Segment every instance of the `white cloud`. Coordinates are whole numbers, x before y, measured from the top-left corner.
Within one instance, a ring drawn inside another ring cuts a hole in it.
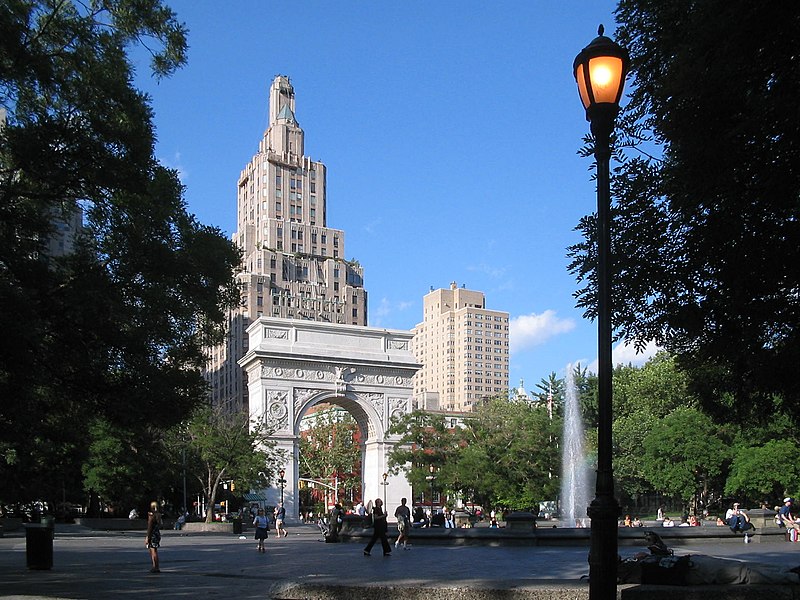
[[[377,307],[370,309],[369,318],[370,326],[375,327],[383,327],[386,318],[397,313],[405,311],[414,305],[411,301],[391,301],[384,296]]]
[[[494,279],[499,278],[505,275],[506,271],[506,267],[499,267],[487,264],[484,261],[476,265],[471,265],[467,266],[467,271],[483,274]]]
[[[182,164],[182,157],[180,152],[176,152],[171,159],[167,159],[161,158],[160,161],[165,167],[175,170],[181,183],[185,185],[189,178],[189,174],[186,168]]]
[[[575,328],[575,322],[571,319],[561,319],[557,317],[555,311],[549,309],[540,314],[533,313],[512,318],[510,322],[510,349],[512,354],[543,343],[552,337],[571,331]]]
[[[636,349],[633,345],[626,342],[622,342],[612,349],[612,362],[615,366],[620,365],[625,365],[642,366],[661,349],[655,343],[651,341],[645,347],[642,352],[637,354]],[[588,367],[588,372],[597,373],[598,363],[596,358]]]
[[[379,231],[379,227],[382,223],[382,218],[377,218],[363,225],[363,228],[366,233],[370,235],[374,235]]]

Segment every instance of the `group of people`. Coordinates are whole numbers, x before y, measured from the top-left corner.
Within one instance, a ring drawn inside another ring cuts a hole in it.
[[[626,514],[623,521],[620,524],[621,527],[642,527],[643,523],[638,516],[632,518],[630,514]]]
[[[680,527],[689,527],[700,526],[701,524],[700,520],[694,515],[690,515],[688,516],[684,515],[681,519],[680,523],[677,526]],[[675,527],[676,525],[674,520],[670,516],[665,516],[662,522],[662,527]]]
[[[376,543],[380,540],[384,556],[391,556],[392,547],[388,539],[388,526],[387,513],[384,509],[382,499],[377,498],[370,510],[366,508],[365,513],[370,518],[373,529],[373,533],[362,554],[370,557],[372,549]],[[402,498],[401,503],[396,509],[394,515],[397,521],[398,537],[394,544],[395,549],[401,545],[406,551],[409,547],[408,542],[412,526],[410,509],[407,505],[407,498]]]

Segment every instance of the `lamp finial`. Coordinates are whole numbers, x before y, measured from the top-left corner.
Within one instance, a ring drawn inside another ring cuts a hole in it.
[[[598,28],[598,34],[599,36],[603,36],[604,34],[604,25],[602,24],[600,24]]]

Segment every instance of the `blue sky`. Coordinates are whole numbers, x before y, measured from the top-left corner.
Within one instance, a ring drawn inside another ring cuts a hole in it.
[[[596,197],[588,160],[576,154],[588,130],[571,71],[575,55],[594,38],[601,22],[613,36],[615,2],[604,0],[520,1],[329,1],[270,2],[263,0],[166,0],[189,29],[189,64],[169,79],[155,83],[142,62],[136,83],[151,94],[158,139],[157,158],[181,173],[190,212],[229,235],[236,227],[236,182],[241,169],[250,160],[267,125],[269,84],[277,73],[290,76],[296,92],[296,116],[305,133],[306,154],[328,166],[328,226],[346,230],[346,258],[357,258],[365,268],[370,326],[407,330],[422,320],[422,298],[432,288],[446,287],[453,281],[486,294],[487,308],[508,311],[512,319],[510,386],[523,378],[529,391],[552,371],[562,376],[569,362],[592,366],[596,359],[596,326],[574,308],[575,280],[567,271],[566,247],[581,239],[574,229],[581,216],[595,210]],[[615,359],[640,364],[645,357],[615,350]]]

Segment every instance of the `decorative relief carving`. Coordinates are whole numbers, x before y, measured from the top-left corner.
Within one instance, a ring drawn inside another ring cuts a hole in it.
[[[283,391],[273,391],[267,391],[267,402],[265,419],[268,425],[272,427],[276,430],[285,429],[288,424],[288,416],[287,393]]]
[[[393,339],[388,340],[388,345],[389,349],[408,350],[408,340]]]
[[[389,412],[390,420],[396,419],[401,417],[409,412],[409,398],[389,398]]]
[[[294,388],[294,406],[296,411],[307,401],[314,396],[320,394],[325,390],[316,389],[304,388]]]
[[[339,365],[321,368],[318,364],[293,362],[295,363],[277,363],[281,366],[260,365],[260,378],[272,378],[301,380],[319,382],[331,382],[335,383],[337,391],[343,391],[347,389],[347,384],[359,385],[410,387],[412,379],[408,377],[391,372],[377,373],[368,373],[360,372],[356,368]]]
[[[265,328],[264,333],[265,338],[272,339],[283,339],[288,340],[288,330],[280,329]]]
[[[374,393],[364,392],[362,393],[357,393],[356,396],[360,401],[371,404],[374,408],[382,424],[384,421],[384,406],[385,396],[381,393]]]

